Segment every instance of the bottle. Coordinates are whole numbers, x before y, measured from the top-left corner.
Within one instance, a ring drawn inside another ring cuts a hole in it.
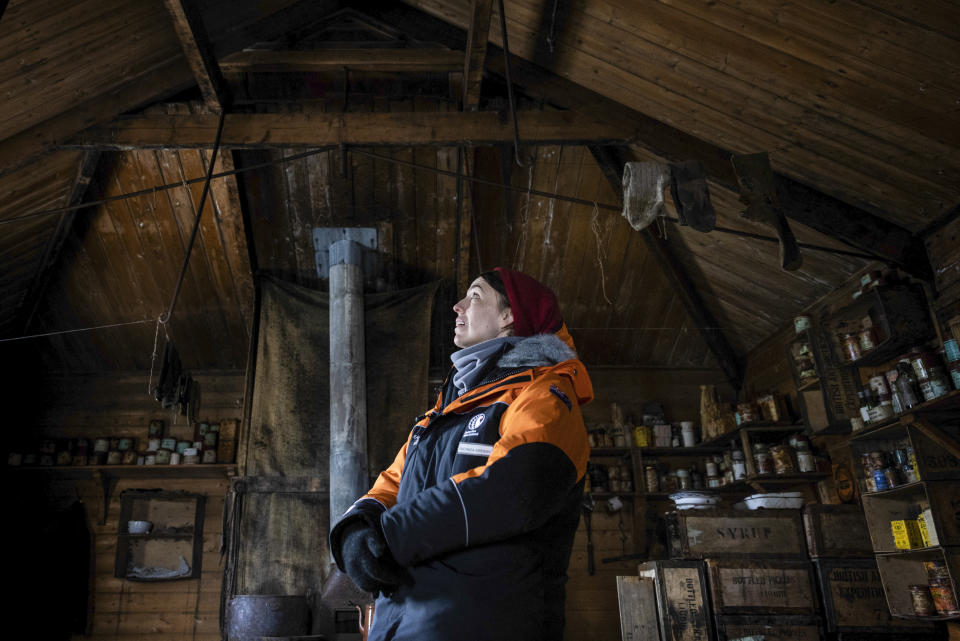
[[[906,409],[911,409],[920,402],[920,394],[917,388],[917,379],[909,358],[903,358],[897,364],[897,388],[900,392],[900,399]]]
[[[862,355],[860,343],[858,338],[852,334],[846,334],[844,337],[844,356],[848,362],[854,362],[861,358]]]
[[[687,490],[692,489],[692,484],[689,470],[681,468],[676,471],[677,485],[678,485],[677,489],[682,490]]]
[[[743,451],[738,450],[732,451],[732,467],[734,480],[741,480],[745,479],[747,475]]]
[[[860,402],[860,409],[859,409],[862,420],[865,426],[870,423],[870,411],[873,407],[872,395],[870,391],[869,387],[864,387],[858,394]]]

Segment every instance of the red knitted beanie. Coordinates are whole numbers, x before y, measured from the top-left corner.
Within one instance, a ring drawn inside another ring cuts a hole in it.
[[[557,299],[553,291],[526,274],[500,267],[494,268],[503,281],[514,319],[513,328],[515,336],[531,336],[536,334],[557,332],[563,323]]]

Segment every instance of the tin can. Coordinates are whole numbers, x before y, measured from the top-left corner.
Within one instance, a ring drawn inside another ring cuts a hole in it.
[[[890,489],[885,471],[885,467],[881,469],[875,469],[873,472],[873,477],[875,485],[875,491],[882,491]]]
[[[215,464],[217,461],[217,451],[214,449],[205,449],[202,454],[202,462],[205,464]]]
[[[638,425],[633,429],[634,443],[636,447],[649,447],[651,444],[651,427],[644,425]],[[218,437],[218,432],[213,431],[209,433],[215,436],[215,438]]]
[[[144,465],[156,465],[156,452],[147,452],[144,456]]]
[[[122,452],[128,451],[132,449],[134,444],[133,439],[129,438],[119,438],[118,445],[117,449]]]
[[[135,465],[137,460],[138,452],[135,450],[127,450],[123,452],[122,459],[122,465]]]
[[[924,561],[923,566],[926,572],[928,578],[928,582],[940,579],[949,579],[949,575],[945,561]]]
[[[203,449],[213,449],[215,450],[218,446],[219,436],[218,432],[209,431],[204,435],[203,444]]]
[[[179,452],[173,451],[175,452],[171,452],[170,456],[169,465],[177,465],[181,464],[182,454]]]
[[[951,338],[944,341],[944,350],[945,358],[948,363],[952,363],[960,361],[960,344],[955,338]]]
[[[162,439],[160,449],[163,449],[172,451],[176,450],[177,446],[177,440],[174,438],[168,437]]]
[[[122,453],[118,450],[110,450],[107,454],[106,465],[118,465],[122,463]]]
[[[156,438],[160,439],[163,435],[164,423],[162,420],[150,420],[148,427],[148,438]]]
[[[106,438],[97,438],[94,442],[94,453],[105,453],[109,451],[109,440]]]
[[[859,332],[858,341],[862,352],[869,352],[876,348],[877,342],[877,336],[873,327],[866,327]]]
[[[147,452],[154,452],[160,449],[161,445],[161,439],[157,438],[152,438],[148,440]]]
[[[960,610],[958,610],[956,598],[951,581],[948,579],[936,579],[931,581],[929,587],[935,608],[938,614],[945,616],[952,616],[960,614]]]
[[[807,330],[811,328],[811,317],[807,315],[801,315],[794,318],[795,333],[799,334],[800,333]]]
[[[185,450],[192,447],[192,443],[190,441],[182,440],[177,442],[175,450],[182,455]]]
[[[917,584],[909,586],[914,613],[918,616],[934,616],[936,611],[929,585]]]
[[[167,448],[160,448],[155,454],[155,463],[158,465],[169,465],[171,461],[172,450]]]
[[[815,459],[813,453],[808,450],[798,450],[797,457],[799,472],[803,473],[814,472],[816,471]]]

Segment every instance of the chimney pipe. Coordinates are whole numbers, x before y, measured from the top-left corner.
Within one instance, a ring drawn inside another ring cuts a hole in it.
[[[331,527],[356,499],[367,491],[369,485],[367,451],[367,428],[364,337],[364,309],[362,260],[363,246],[351,240],[339,240],[329,246],[330,266],[330,309],[329,314],[330,336],[330,457],[329,467]]]

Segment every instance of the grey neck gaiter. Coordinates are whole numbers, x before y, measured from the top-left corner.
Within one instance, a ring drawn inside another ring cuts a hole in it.
[[[460,350],[451,354],[451,360],[457,372],[453,376],[452,381],[457,390],[457,396],[461,395],[478,383],[487,369],[488,361],[492,358],[500,355],[505,344],[514,344],[520,341],[523,337],[508,336],[491,339]]]

